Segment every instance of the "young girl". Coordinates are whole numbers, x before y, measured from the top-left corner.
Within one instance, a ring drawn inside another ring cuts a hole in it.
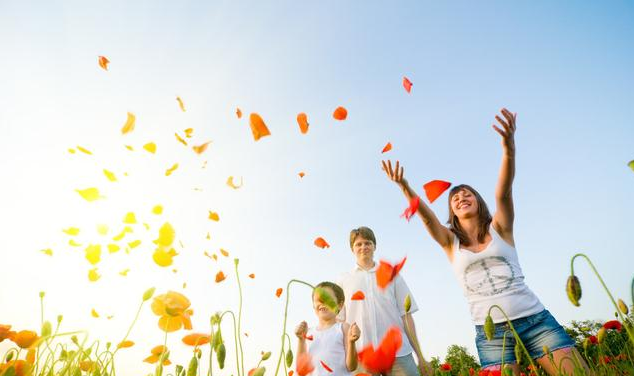
[[[314,369],[312,376],[348,376],[357,368],[357,354],[355,344],[360,335],[360,331],[355,322],[351,325],[336,321],[337,315],[343,306],[345,299],[343,290],[337,284],[330,282],[320,282],[313,292],[313,307],[318,320],[318,327],[309,329],[305,320],[296,327],[295,333],[299,339],[297,353],[298,357],[307,352],[311,355]],[[318,288],[336,299],[337,308],[334,312],[323,302],[315,291]]]
[[[561,372],[572,374],[575,364],[572,359],[576,357],[582,366],[587,369],[572,340],[525,283],[516,252],[513,234],[514,210],[512,196],[512,184],[515,172],[515,150],[514,135],[516,128],[516,115],[504,108],[496,119],[501,127],[493,125],[494,130],[502,137],[502,163],[495,192],[496,210],[491,217],[486,204],[477,191],[467,185],[457,185],[449,192],[449,228],[443,226],[428,206],[421,200],[417,210],[427,230],[445,252],[468,301],[473,321],[476,325],[476,345],[482,368],[498,371],[504,357],[504,364],[513,364],[513,372],[519,374],[514,351],[515,340],[511,333],[506,333],[506,344],[504,355],[502,351],[504,334],[508,329],[505,318],[498,309],[490,310],[495,325],[495,338],[489,342],[485,337],[483,326],[491,305],[497,305],[503,308],[530,354],[550,375],[556,374],[561,360],[567,357],[571,359],[562,362]],[[382,161],[383,168],[390,179],[398,184],[409,201],[416,195],[403,176],[403,169],[397,160],[394,170],[390,161]],[[543,353],[546,347],[551,351],[552,359]]]

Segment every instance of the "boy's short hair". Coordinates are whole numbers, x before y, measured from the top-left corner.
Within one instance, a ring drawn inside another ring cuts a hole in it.
[[[376,239],[374,233],[370,228],[363,226],[359,227],[359,228],[351,230],[350,235],[350,246],[352,250],[354,242],[358,235],[365,239],[372,241],[375,246],[376,246]]]
[[[341,305],[345,303],[345,295],[343,290],[340,286],[335,283],[327,281],[324,281],[315,286],[315,289],[319,288],[323,288],[326,287],[332,289],[335,295],[336,300],[338,305]]]

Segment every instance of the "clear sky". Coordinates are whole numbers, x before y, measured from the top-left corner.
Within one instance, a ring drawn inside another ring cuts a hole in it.
[[[191,298],[195,331],[206,331],[212,312],[238,308],[232,257],[239,257],[244,296],[245,367],[254,367],[261,351],[279,351],[284,304],[273,293],[294,277],[312,283],[335,279],[355,264],[348,243],[349,230],[364,224],[376,230],[378,258],[394,261],[408,255],[403,274],[421,310],[414,315],[424,354],[442,357],[450,344],[461,344],[475,354],[474,333],[466,302],[443,253],[415,217],[409,224],[399,216],[408,203],[380,169],[380,158],[400,159],[412,185],[422,195],[422,185],[432,179],[471,184],[491,205],[501,156],[500,138],[491,128],[495,115],[503,105],[518,114],[517,173],[514,185],[516,242],[527,283],[561,323],[576,319],[610,319],[614,311],[586,264],[577,267],[585,292],[578,309],[566,300],[564,288],[571,255],[582,250],[592,258],[615,295],[628,300],[632,269],[634,172],[626,166],[634,157],[634,70],[634,6],[629,2],[399,2],[191,1],[169,2],[145,1],[0,1],[0,168],[3,178],[0,199],[1,259],[0,322],[18,329],[39,329],[38,291],[46,290],[46,319],[64,314],[64,330],[88,329],[92,340],[119,342],[125,333],[144,289],[156,285],[158,293],[176,290]],[[151,372],[152,366],[140,362],[163,337],[148,306],[130,337],[138,344],[122,353],[119,361],[128,371]],[[123,228],[122,217],[131,210],[140,222],[121,244],[138,239],[143,243],[129,252],[103,253],[97,282],[88,282],[84,249],[89,243],[106,245]],[[173,224],[180,243],[173,267],[161,268],[152,262],[153,240],[164,221]],[[308,289],[295,286],[290,293],[289,334],[300,320],[314,321]],[[250,112],[260,113],[272,134],[254,142],[247,120]],[[189,146],[212,140],[208,150],[200,156],[178,143],[173,134],[193,127]],[[167,337],[173,361],[186,363],[189,349],[179,344],[182,331]],[[97,186],[106,198],[88,203],[74,190]],[[302,136],[295,118],[300,111],[309,115],[310,131]],[[447,217],[446,194],[431,206],[443,222]],[[128,111],[136,114],[136,130],[120,135]],[[61,230],[73,226],[81,229],[75,248]],[[348,108],[348,119],[340,123],[331,117],[337,105]],[[224,184],[229,176],[242,177],[244,185],[236,191]],[[312,244],[321,235],[332,245],[323,251]],[[99,54],[111,59],[108,72],[97,66]],[[400,85],[405,75],[415,84],[410,95]],[[158,144],[155,156],[141,149],[150,140]],[[105,168],[117,174],[118,182],[109,182],[101,171]],[[96,233],[96,224],[109,225],[107,237]],[[217,285],[213,277],[222,269],[228,279]],[[150,213],[156,203],[165,206],[161,217]],[[218,223],[207,219],[209,209],[219,213]],[[94,154],[68,153],[78,145]],[[180,166],[170,177],[163,174],[175,162]],[[388,140],[395,146],[388,154],[380,154]],[[187,112],[180,111],[175,96],[182,97]],[[219,255],[218,262],[204,256],[205,251]],[[234,115],[237,106],[246,114],[241,120]],[[219,247],[229,251],[230,258],[220,256]],[[265,362],[267,369],[274,369],[274,359]],[[52,248],[52,258],[39,251]],[[127,278],[117,273],[129,267]],[[102,317],[91,318],[93,307]]]

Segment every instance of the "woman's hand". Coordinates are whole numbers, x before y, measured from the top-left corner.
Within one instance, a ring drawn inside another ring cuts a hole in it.
[[[402,166],[399,166],[399,161],[397,161],[394,170],[392,167],[391,160],[386,161],[382,161],[383,169],[390,180],[394,181],[399,187],[403,188],[407,186],[407,181],[404,179],[403,174],[404,171]]]
[[[301,340],[304,340],[307,333],[307,323],[304,321],[303,321],[296,327],[295,332],[296,336]]]
[[[514,135],[516,128],[516,113],[512,113],[505,108],[501,109],[501,114],[503,115],[504,119],[497,115],[495,117],[498,122],[503,128],[500,128],[494,124],[493,125],[494,130],[502,136],[502,145],[506,152],[513,155],[515,151]]]

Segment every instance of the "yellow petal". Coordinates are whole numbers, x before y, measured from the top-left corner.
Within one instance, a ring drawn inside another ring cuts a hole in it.
[[[206,239],[210,240],[211,239],[210,234],[211,233],[207,232]]]
[[[108,232],[109,228],[107,225],[103,224],[98,224],[97,227],[97,232],[101,235],[105,236]]]
[[[50,249],[46,249],[40,250],[40,251],[49,256],[52,256],[53,254],[53,253],[52,249],[48,248]]]
[[[229,253],[225,250],[221,248],[220,247],[220,252],[223,256],[228,257],[229,255]]]
[[[76,153],[75,149],[69,148],[68,151],[70,154],[74,154]]]
[[[159,230],[159,236],[156,242],[159,245],[165,247],[171,246],[175,238],[175,231],[173,227],[172,227],[170,223],[166,222]]]
[[[233,180],[234,177],[233,176],[229,176],[229,177],[227,180],[226,184],[230,187],[234,189],[237,189],[241,187],[243,183],[242,178],[241,176],[240,180],[240,184],[238,185],[235,184]]]
[[[170,176],[174,170],[175,171],[178,167],[178,163],[175,164],[165,172],[165,176]]]
[[[76,146],[77,150],[78,150],[86,154],[91,155],[92,155],[92,152],[80,146]]]
[[[176,133],[175,132],[175,136],[177,140],[185,146],[187,146],[188,145],[186,141]]]
[[[187,284],[186,282],[183,282],[182,287],[184,290],[186,288]]]
[[[194,146],[192,147],[195,152],[196,153],[200,155],[201,154],[206,150],[211,141],[209,141],[207,142],[197,146]]]
[[[143,147],[145,150],[153,154],[156,152],[156,144],[153,142],[148,142],[150,143],[146,143]]]
[[[207,217],[211,220],[215,221],[219,221],[219,217],[218,213],[211,211],[209,211],[209,216]]]
[[[123,230],[123,232],[128,233],[133,233],[133,231],[132,227],[128,226],[125,226]]]
[[[70,239],[69,241],[69,245],[75,247],[79,247],[83,244],[77,243],[74,239]]]
[[[150,228],[149,224],[144,222],[143,224],[146,230],[149,230]]]
[[[141,240],[134,240],[136,241],[129,242],[128,245],[131,249],[135,248],[141,244]]]
[[[101,254],[101,245],[97,244],[97,245],[90,244],[85,250],[85,258],[93,265],[97,264],[100,260]]]
[[[126,134],[134,130],[135,124],[135,115],[132,113],[128,112],[127,114],[127,118],[126,122],[121,130],[121,134]]]
[[[100,316],[97,311],[93,308],[92,310],[91,308],[91,316],[95,318],[99,318]]]
[[[162,205],[157,205],[153,207],[152,212],[153,214],[158,215],[162,214],[163,210],[163,209]]]
[[[186,111],[184,105],[184,104],[181,98],[177,96],[176,99],[178,102],[180,109],[184,112]]]
[[[104,198],[104,196],[100,196],[98,188],[96,188],[92,187],[92,188],[83,189],[83,190],[76,189],[76,193],[77,191],[81,196],[83,198],[87,201],[91,202],[97,200],[101,198]]]
[[[80,231],[80,229],[75,227],[70,227],[66,229],[61,230],[65,233],[71,236],[76,236]]]
[[[109,254],[110,253],[115,253],[119,251],[120,250],[120,246],[116,244],[108,244],[107,246]]]
[[[122,231],[117,235],[112,238],[115,241],[119,241],[124,238],[124,237],[126,233],[126,231],[124,230]]]
[[[153,255],[153,259],[158,266],[165,267],[172,265],[174,256],[179,254],[172,248],[168,251],[162,248],[157,248]]]
[[[124,145],[126,148],[127,149],[130,151],[134,151],[134,150],[133,146],[129,145]]]
[[[114,173],[108,170],[104,169],[103,168],[103,172],[105,176],[106,176],[109,181],[113,182],[117,181],[117,179]]]
[[[100,279],[101,275],[97,273],[97,268],[94,268],[90,270],[89,269],[88,278],[91,282],[94,282]]]
[[[193,134],[193,128],[188,128],[184,130],[185,135],[187,138],[191,138]]]
[[[128,212],[125,217],[124,216],[123,222],[127,224],[135,224],[137,223],[136,218],[134,212]]]
[[[119,275],[123,276],[127,276],[127,275],[130,270],[131,269],[126,269],[121,271],[120,270]]]

